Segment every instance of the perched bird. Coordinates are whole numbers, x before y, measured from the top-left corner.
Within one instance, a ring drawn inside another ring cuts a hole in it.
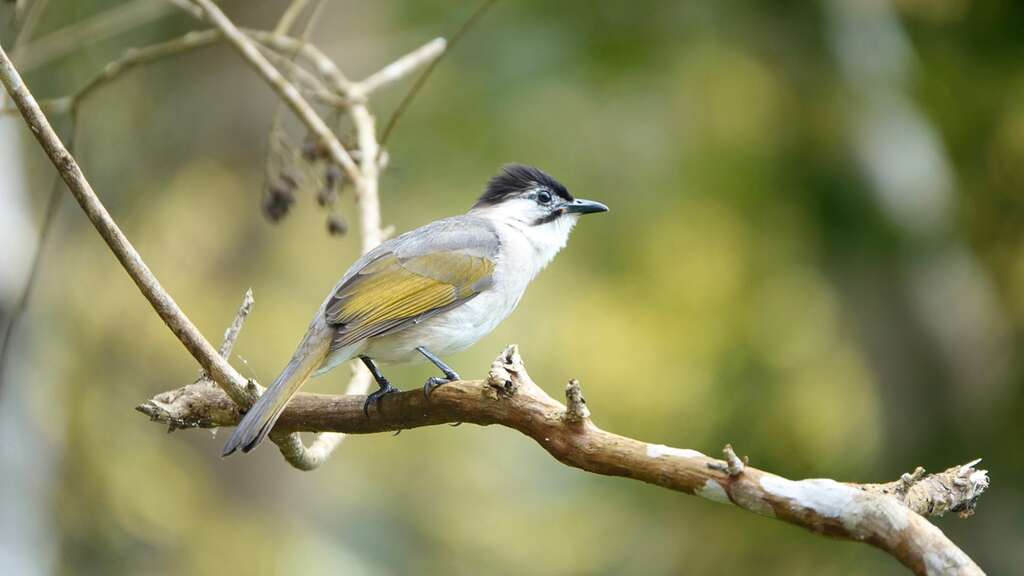
[[[287,366],[246,414],[223,448],[225,457],[240,448],[246,453],[265,439],[288,402],[311,375],[320,374],[356,357],[368,367],[379,387],[365,400],[364,413],[384,396],[397,391],[382,374],[377,364],[429,359],[444,375],[430,378],[423,387],[427,396],[436,387],[459,379],[459,375],[438,357],[463,350],[488,334],[515,309],[530,282],[564,246],[580,215],[608,211],[602,203],[574,198],[564,186],[538,168],[510,164],[494,177],[467,214],[441,219],[391,239],[364,255],[345,273],[319,309]]]

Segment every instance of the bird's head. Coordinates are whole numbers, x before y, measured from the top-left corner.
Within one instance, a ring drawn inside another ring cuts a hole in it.
[[[502,172],[491,178],[486,189],[471,210],[472,214],[535,228],[538,235],[549,235],[561,233],[566,236],[581,215],[608,211],[608,207],[598,202],[574,198],[563,185],[544,172],[536,168],[518,164],[510,164],[503,167]]]

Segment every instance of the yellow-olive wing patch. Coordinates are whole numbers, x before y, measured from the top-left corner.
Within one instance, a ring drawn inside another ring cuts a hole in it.
[[[325,307],[325,315],[328,323],[339,326],[332,349],[338,349],[363,339],[388,333],[459,305],[476,295],[490,284],[495,263],[488,258],[460,251],[441,251],[403,258],[393,253],[385,253],[368,263],[338,288]]]

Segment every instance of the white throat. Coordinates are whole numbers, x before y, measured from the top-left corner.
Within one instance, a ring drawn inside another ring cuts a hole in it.
[[[538,273],[551,262],[560,250],[566,245],[569,236],[578,219],[578,215],[574,214],[563,215],[550,222],[534,225],[535,219],[530,215],[526,216],[520,211],[499,205],[475,208],[469,214],[487,219],[504,228],[511,229],[516,236],[520,236],[530,248],[528,257],[531,261],[531,277]]]

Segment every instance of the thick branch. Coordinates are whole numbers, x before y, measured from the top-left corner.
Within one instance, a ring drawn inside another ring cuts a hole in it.
[[[362,434],[392,431],[457,422],[510,427],[532,438],[560,462],[589,472],[630,478],[713,500],[793,523],[820,534],[870,543],[892,554],[918,574],[982,574],[981,570],[934,526],[922,517],[971,506],[988,485],[987,473],[968,464],[934,476],[913,480],[918,492],[881,489],[882,485],[858,485],[823,479],[793,481],[747,466],[728,449],[728,461],[716,460],[694,450],[647,443],[604,431],[592,423],[576,381],[567,386],[568,407],[550,397],[530,379],[514,346],[495,359],[488,380],[455,382],[438,388],[427,400],[419,389],[384,397],[367,418],[362,411],[364,395],[298,394],[290,403],[276,426],[281,431],[328,431]],[[178,427],[207,427],[233,426],[240,416],[232,401],[217,389],[188,386],[159,395],[137,408],[151,418]],[[962,478],[959,484],[946,478]],[[943,508],[932,505],[941,499]]]

